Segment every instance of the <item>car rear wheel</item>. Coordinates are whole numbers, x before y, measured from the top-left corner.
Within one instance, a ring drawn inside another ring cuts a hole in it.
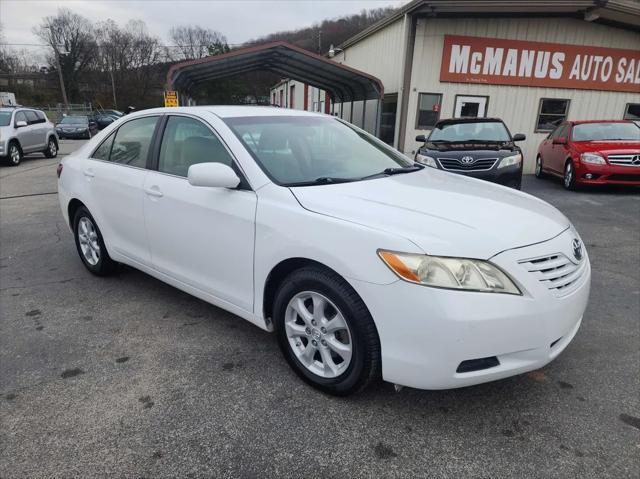
[[[47,147],[43,152],[46,158],[54,158],[56,157],[58,153],[58,149],[57,144],[54,138],[52,137],[50,138],[49,138]]]
[[[23,153],[19,145],[13,140],[9,145],[8,150],[8,154],[6,158],[6,162],[11,166],[18,166],[21,162],[23,157]]]
[[[74,227],[73,230],[78,253],[84,265],[91,273],[102,276],[107,275],[113,272],[117,269],[117,263],[112,260],[109,255],[106,248],[100,231],[94,219],[88,210],[83,206],[76,211],[73,223]]]
[[[344,396],[361,390],[380,376],[380,347],[378,335],[373,321],[363,301],[346,281],[334,273],[323,268],[311,266],[295,271],[285,279],[276,294],[273,310],[273,318],[280,348],[289,364],[304,381],[329,394]]]
[[[575,172],[573,164],[571,160],[568,160],[566,163],[564,172],[563,183],[564,188],[568,190],[576,190]]]
[[[539,154],[536,159],[535,174],[536,177],[540,179],[544,178],[545,174],[543,171],[542,157]]]

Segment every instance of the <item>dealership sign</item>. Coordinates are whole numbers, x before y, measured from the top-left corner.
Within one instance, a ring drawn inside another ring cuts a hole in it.
[[[634,92],[640,92],[640,50],[630,50],[577,45],[522,41],[475,37],[445,35],[440,80],[444,82],[475,83],[547,87]]]

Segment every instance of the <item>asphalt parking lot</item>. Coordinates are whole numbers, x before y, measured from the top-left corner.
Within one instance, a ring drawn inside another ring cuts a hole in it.
[[[570,218],[586,242],[593,268],[592,296],[580,332],[565,352],[545,369],[494,383],[451,391],[421,391],[404,388],[399,394],[388,383],[351,398],[333,398],[319,393],[300,382],[281,357],[274,337],[244,321],[130,268],[111,278],[95,278],[84,269],[57,205],[55,161],[33,156],[16,168],[0,167],[0,478],[81,477],[164,478],[175,477],[479,477],[638,478],[640,467],[640,190],[613,188],[566,193],[559,182],[526,177],[523,189],[552,203]],[[65,141],[62,154],[81,143]]]

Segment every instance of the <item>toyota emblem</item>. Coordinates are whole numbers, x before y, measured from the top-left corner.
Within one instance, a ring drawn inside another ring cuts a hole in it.
[[[574,257],[579,261],[583,258],[583,248],[580,240],[576,238],[575,238],[572,243]]]
[[[474,162],[475,161],[473,157],[471,156],[464,156],[461,158],[461,162],[466,165],[468,165]]]

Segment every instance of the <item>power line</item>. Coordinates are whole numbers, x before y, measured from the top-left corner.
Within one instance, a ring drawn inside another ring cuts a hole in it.
[[[20,46],[41,47],[50,47],[49,44],[22,43],[0,43],[0,46]],[[189,48],[193,47],[198,48],[198,47],[202,48],[206,48],[212,45],[209,44],[197,45],[187,45],[183,46],[177,45],[165,45],[159,44],[158,47],[169,48]],[[226,44],[227,46],[232,47],[237,47],[245,45],[245,43],[239,43],[237,44]]]

